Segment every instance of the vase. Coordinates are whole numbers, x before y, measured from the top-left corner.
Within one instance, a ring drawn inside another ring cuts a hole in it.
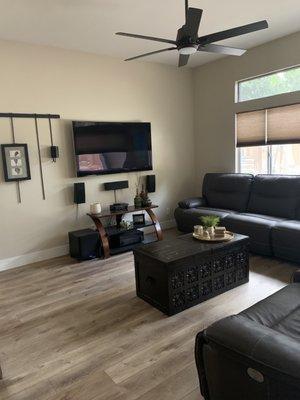
[[[101,204],[99,203],[94,203],[90,205],[90,213],[94,215],[99,214],[101,213],[102,209]]]
[[[203,226],[201,225],[195,225],[194,228],[194,233],[199,236],[203,236]]]
[[[210,236],[210,237],[214,236],[214,227],[209,227],[206,229]]]
[[[140,195],[136,195],[134,199],[134,204],[135,208],[141,208],[142,206],[142,199]]]
[[[149,197],[146,197],[142,199],[142,204],[144,207],[148,207],[152,205],[152,202]]]

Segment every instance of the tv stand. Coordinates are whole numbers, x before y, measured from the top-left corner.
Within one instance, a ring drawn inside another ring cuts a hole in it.
[[[156,236],[158,241],[162,240],[163,238],[162,230],[159,222],[156,216],[152,210],[159,207],[156,205],[150,205],[152,206],[137,208],[134,206],[129,206],[127,210],[117,211],[113,212],[109,210],[98,214],[87,214],[94,222],[98,232],[102,244],[103,250],[104,258],[108,258],[112,255],[118,253],[117,249],[110,249],[109,240],[109,236],[111,233],[109,228],[105,228],[102,222],[102,219],[112,217],[116,217],[116,225],[114,231],[115,235],[117,229],[121,233],[127,230],[120,227],[123,216],[128,213],[132,213],[142,211],[146,211],[150,218],[151,222],[147,221],[142,225],[134,226],[133,229],[146,227],[153,226],[155,230]],[[132,250],[130,248],[123,250]]]

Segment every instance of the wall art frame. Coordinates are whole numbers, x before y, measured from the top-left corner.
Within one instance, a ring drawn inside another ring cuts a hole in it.
[[[28,148],[27,144],[12,143],[10,144],[1,144],[1,149],[3,166],[4,176],[5,182],[10,182],[27,180],[31,179],[30,165],[29,161]]]
[[[145,225],[145,215],[142,213],[138,213],[140,214],[134,214],[132,215],[133,221],[133,226]]]

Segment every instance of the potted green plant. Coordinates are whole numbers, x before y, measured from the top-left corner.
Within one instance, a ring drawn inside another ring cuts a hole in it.
[[[201,216],[200,219],[203,226],[206,231],[208,231],[209,234],[212,235],[214,234],[214,228],[219,224],[220,220],[220,219],[218,216],[214,215],[210,215],[208,216]]]

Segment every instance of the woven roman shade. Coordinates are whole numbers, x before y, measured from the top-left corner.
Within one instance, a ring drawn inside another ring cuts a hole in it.
[[[279,144],[300,143],[300,103],[295,105],[275,108],[267,110],[267,140],[268,144]]]
[[[237,147],[255,146],[264,145],[266,144],[266,129],[265,110],[258,111],[246,112],[237,114],[236,122],[237,138]]]
[[[238,147],[257,146],[262,145],[283,144],[300,143],[300,104],[292,105],[272,108],[264,110],[245,112],[237,114],[236,117],[237,146]]]

